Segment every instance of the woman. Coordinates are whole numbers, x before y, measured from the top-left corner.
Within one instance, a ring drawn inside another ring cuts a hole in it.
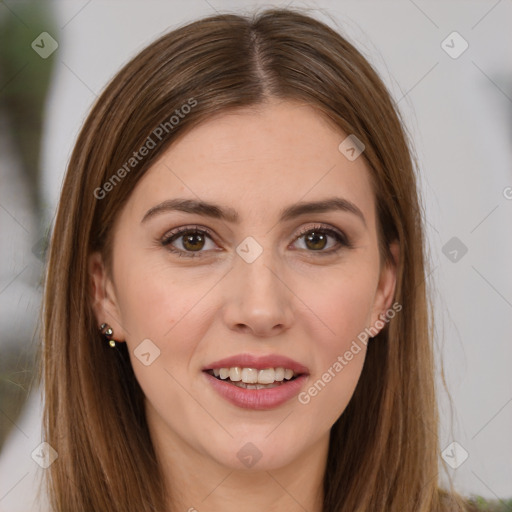
[[[45,395],[44,436],[59,456],[45,472],[52,505],[56,511],[301,510],[332,512],[437,511],[468,510],[461,498],[438,487],[438,444],[430,318],[425,286],[424,238],[412,159],[400,118],[382,81],[361,54],[346,39],[313,18],[292,10],[268,10],[252,17],[213,15],[165,35],[141,52],[117,74],[95,104],[79,136],[66,174],[52,238],[45,289],[42,367]]]

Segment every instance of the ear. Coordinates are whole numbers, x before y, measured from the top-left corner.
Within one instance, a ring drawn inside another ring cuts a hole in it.
[[[126,340],[126,333],[119,320],[121,317],[112,281],[106,271],[101,254],[98,252],[94,252],[89,255],[88,264],[88,270],[90,281],[90,291],[93,310],[99,327],[103,323],[110,325],[113,330],[113,334],[112,339],[118,342]]]
[[[384,315],[391,307],[396,285],[397,270],[400,254],[398,241],[394,241],[389,246],[392,256],[392,260],[385,263],[382,267],[376,292],[371,317],[371,326],[376,326],[377,321],[387,318]]]

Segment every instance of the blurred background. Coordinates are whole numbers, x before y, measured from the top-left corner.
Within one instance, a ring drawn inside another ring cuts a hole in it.
[[[461,493],[479,498],[483,510],[512,511],[512,159],[512,0],[472,1],[375,1],[259,2],[207,0],[168,1],[94,0],[5,0],[0,2],[0,505],[0,512],[45,510],[45,499],[35,500],[36,481],[45,469],[36,461],[41,442],[41,393],[29,387],[35,374],[45,253],[65,171],[76,136],[94,100],[121,66],[161,34],[187,22],[216,11],[246,13],[256,8],[287,5],[309,8],[311,13],[343,34],[369,59],[386,83],[406,122],[418,158],[421,192],[425,206],[430,266],[428,281],[436,311],[436,355],[439,371],[443,363],[451,403],[438,373],[441,414],[440,455],[448,465],[448,473]]]

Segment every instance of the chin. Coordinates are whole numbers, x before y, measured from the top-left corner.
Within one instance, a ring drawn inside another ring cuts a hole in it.
[[[209,454],[216,462],[232,470],[241,471],[267,471],[276,470],[293,463],[300,455],[296,448],[303,445],[303,443],[288,438],[290,442],[289,446],[280,438],[276,436],[273,440],[269,439],[268,433],[273,429],[265,429],[265,432],[255,432],[254,436],[246,434],[229,440],[225,445],[218,444],[216,451]]]

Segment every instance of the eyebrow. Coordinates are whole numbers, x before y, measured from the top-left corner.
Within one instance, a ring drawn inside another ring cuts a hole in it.
[[[178,198],[174,198],[163,202],[149,209],[141,220],[141,224],[158,214],[173,211],[180,211],[188,213],[201,215],[233,223],[237,223],[241,220],[237,211],[231,208],[225,208],[212,203],[192,199]],[[332,211],[342,211],[351,213],[359,217],[366,227],[366,220],[361,210],[353,203],[346,199],[337,197],[334,197],[323,200],[310,202],[302,202],[291,205],[285,208],[280,211],[280,221],[287,221],[305,214],[320,213]]]

